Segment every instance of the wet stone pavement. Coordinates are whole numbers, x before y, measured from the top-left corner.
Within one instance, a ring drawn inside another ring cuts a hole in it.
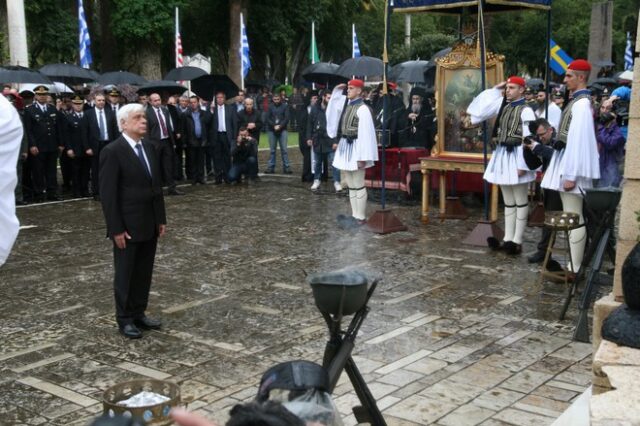
[[[305,281],[305,273],[354,267],[382,280],[370,304],[371,310],[356,341],[355,358],[389,425],[550,425],[590,383],[590,345],[570,341],[576,310],[574,303],[565,322],[556,321],[564,293],[558,284],[546,283],[543,293],[530,296],[525,289],[537,280],[537,266],[528,264],[525,256],[512,258],[460,243],[474,226],[474,220],[419,223],[419,203],[390,204],[409,231],[381,236],[364,230],[344,231],[336,227],[335,214],[348,212],[347,197],[334,195],[328,182],[323,194],[312,194],[298,177],[267,176],[255,185],[184,186],[185,196],[166,198],[169,227],[158,248],[149,314],[163,319],[163,331],[146,332],[143,339],[130,342],[119,335],[114,321],[111,244],[104,238],[105,228],[99,204],[88,199],[19,208],[22,229],[9,261],[0,271],[0,425],[85,425],[102,409],[101,394],[107,387],[126,380],[148,377],[178,382],[191,408],[223,423],[232,405],[254,398],[262,372],[277,363],[300,358],[320,362],[328,332]],[[333,396],[348,426],[356,423],[350,407],[360,404],[344,374]],[[528,228],[524,252],[533,252],[540,231]],[[370,202],[370,213],[378,206]]]

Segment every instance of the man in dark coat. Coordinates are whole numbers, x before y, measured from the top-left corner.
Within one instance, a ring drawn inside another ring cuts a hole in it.
[[[231,165],[231,156],[230,152],[232,147],[235,143],[237,131],[237,117],[236,108],[232,105],[225,105],[226,95],[222,92],[217,92],[215,98],[215,104],[212,108],[213,116],[209,133],[209,137],[213,152],[213,157],[215,177],[215,184],[219,184],[223,181],[228,182],[227,176]]]
[[[334,156],[338,143],[338,139],[329,137],[327,133],[327,126],[326,109],[331,97],[331,92],[327,91],[323,94],[321,102],[317,103],[311,111],[308,120],[306,137],[307,141],[312,144],[315,156],[314,181],[310,189],[315,191],[320,188],[323,168],[323,163],[326,164],[325,168],[333,168],[333,182],[336,193],[342,191],[342,187],[340,181],[340,171],[336,168],[332,167]]]
[[[99,159],[102,149],[110,142],[116,139],[120,134],[117,124],[115,114],[112,109],[106,106],[105,96],[101,94],[97,94],[94,99],[95,107],[85,112],[85,119],[87,120],[86,133],[84,140],[84,150],[86,155],[90,158],[91,168],[91,183],[94,200],[99,200]]]
[[[163,106],[160,95],[155,92],[149,96],[149,105],[146,109],[147,129],[147,138],[153,145],[157,151],[163,176],[164,186],[168,186],[168,195],[183,195],[176,188],[174,177],[175,150],[174,131],[170,114],[167,108]]]
[[[423,89],[415,88],[411,92],[411,103],[405,112],[405,116],[400,141],[400,145],[404,147],[417,147],[429,149],[430,151],[434,143],[433,126],[434,113],[426,98],[426,94]]]
[[[114,288],[117,322],[121,333],[127,338],[134,339],[142,337],[141,329],[157,329],[161,327],[161,321],[146,316],[145,312],[147,308],[158,236],[164,236],[166,228],[166,216],[162,191],[161,171],[157,157],[157,152],[151,144],[142,140],[146,133],[146,114],[143,106],[138,104],[130,104],[120,108],[118,112],[118,121],[122,131],[122,135],[103,149],[100,158],[100,191],[103,211],[107,227],[107,236],[113,240],[114,260]]]
[[[34,201],[43,201],[45,196],[49,200],[59,200],[57,193],[57,160],[59,152],[63,149],[64,115],[53,106],[46,103],[49,92],[46,86],[42,85],[34,88],[36,102],[25,108],[24,122],[29,144],[29,156],[32,166],[34,197]]]
[[[200,184],[205,184],[205,149],[208,144],[208,131],[212,118],[210,113],[206,110],[200,109],[200,99],[196,96],[192,96],[189,100],[189,109],[185,112],[181,114],[182,132],[182,137],[189,154],[187,157],[191,163],[188,166],[191,171],[193,185]]]
[[[318,102],[318,91],[311,91],[308,103],[309,104],[300,106],[297,110],[297,119],[299,144],[299,148],[303,157],[303,165],[301,178],[302,182],[311,182],[314,180],[312,166],[312,144],[307,136],[308,136],[308,122],[312,110]]]
[[[75,95],[72,100],[72,111],[65,115],[66,128],[65,147],[66,156],[71,159],[73,193],[74,197],[89,197],[88,185],[91,162],[84,149],[85,143],[84,139],[87,133],[87,119],[84,112],[84,99],[79,95]]]

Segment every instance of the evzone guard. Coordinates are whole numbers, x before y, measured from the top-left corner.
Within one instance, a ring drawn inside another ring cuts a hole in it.
[[[502,250],[511,255],[521,254],[523,235],[527,224],[528,210],[528,184],[535,180],[536,173],[528,167],[524,157],[522,144],[525,137],[529,135],[528,123],[536,119],[533,109],[526,104],[524,96],[525,80],[517,76],[511,76],[506,81],[482,92],[472,101],[467,110],[474,125],[497,116],[496,124],[497,128],[496,146],[483,176],[485,180],[500,187],[504,202],[505,233],[502,243],[492,236],[486,240],[492,250]]]

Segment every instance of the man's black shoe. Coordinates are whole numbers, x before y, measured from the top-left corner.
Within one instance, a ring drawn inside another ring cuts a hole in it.
[[[503,247],[499,240],[494,237],[488,237],[487,240],[488,247],[495,251],[496,250],[501,250],[504,248]]]
[[[528,257],[527,259],[529,263],[540,263],[544,260],[545,256],[546,253],[542,251],[538,251]]]
[[[289,168],[285,168],[283,171],[284,174],[291,174],[293,173],[291,169]]]
[[[522,252],[522,248],[521,244],[514,243],[513,241],[508,241],[503,243],[503,249],[507,254],[512,255],[518,255]]]
[[[58,195],[54,194],[50,194],[52,195],[47,195],[47,197],[46,197],[48,201],[61,201],[61,199]]]
[[[16,200],[15,203],[16,206],[23,206],[29,204],[26,201],[22,200]]]
[[[160,320],[157,320],[149,317],[145,317],[138,319],[134,320],[134,324],[141,329],[146,330],[157,330],[161,328],[162,324]]]
[[[168,190],[168,195],[176,196],[180,195],[184,195],[184,193],[177,190],[178,189],[173,188]]]
[[[276,173],[274,171],[274,169],[269,168],[271,169],[266,169],[264,173],[267,174],[272,174]]]
[[[546,265],[546,269],[551,272],[559,272],[564,271],[562,267],[557,261],[553,259],[549,259]]]
[[[124,326],[120,327],[120,333],[124,336],[130,339],[138,339],[143,337],[142,333],[135,325],[131,324],[125,324]]]

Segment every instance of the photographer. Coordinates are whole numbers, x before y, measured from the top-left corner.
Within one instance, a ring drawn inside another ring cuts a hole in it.
[[[556,148],[561,149],[564,144],[555,140],[555,130],[545,118],[539,118],[529,124],[529,130],[532,136],[528,136],[523,143],[525,150],[529,150],[542,160],[542,171],[545,171],[551,159]],[[544,259],[551,234],[551,230],[547,227],[543,227],[541,231],[541,237],[537,245],[537,251],[528,258],[529,263],[541,263]],[[562,211],[562,203],[558,192],[550,189],[544,189],[543,196],[545,211]],[[547,269],[551,271],[558,271],[562,269],[557,261],[550,259],[547,263]]]
[[[598,145],[600,168],[600,179],[597,186],[600,187],[619,186],[622,180],[621,165],[624,164],[624,153],[625,139],[617,123],[616,116],[611,105],[604,102],[600,108],[597,124],[596,137]]]
[[[251,181],[254,182],[257,176],[257,140],[250,136],[247,127],[240,127],[236,143],[231,151],[232,161],[232,165],[228,175],[229,182],[240,182],[243,174]]]

